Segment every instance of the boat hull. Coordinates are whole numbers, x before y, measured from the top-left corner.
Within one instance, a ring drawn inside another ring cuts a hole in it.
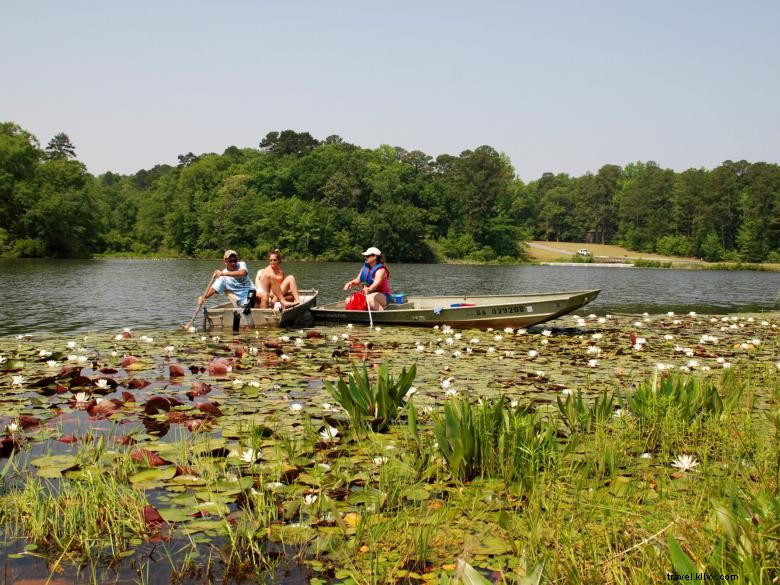
[[[369,317],[368,311],[352,311],[344,309],[344,302],[322,305],[311,309],[315,322],[325,324],[346,322],[360,324],[418,326],[448,325],[459,328],[484,328],[527,327],[554,319],[571,312],[594,300],[599,294],[599,290],[521,295],[423,297],[411,298],[399,305],[390,305],[383,311],[373,311]]]
[[[299,290],[301,303],[293,307],[280,311],[269,309],[252,308],[250,314],[245,315],[230,303],[226,303],[205,309],[203,315],[203,330],[220,329],[229,329],[234,328],[234,317],[238,311],[240,328],[297,328],[311,326],[313,319],[310,310],[316,303],[318,290]]]

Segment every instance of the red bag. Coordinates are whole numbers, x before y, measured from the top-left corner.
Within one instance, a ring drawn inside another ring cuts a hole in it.
[[[365,293],[362,291],[357,291],[350,296],[345,303],[345,309],[347,310],[366,311],[368,308]]]

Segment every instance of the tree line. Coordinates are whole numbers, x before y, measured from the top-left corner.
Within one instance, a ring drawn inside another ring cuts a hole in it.
[[[65,133],[59,133],[42,149],[36,137],[13,122],[0,123],[0,255],[23,257],[88,257],[95,254],[184,256],[210,256],[230,246],[248,257],[263,257],[271,248],[280,247],[290,259],[351,260],[368,245],[379,245],[393,262],[470,261],[523,261],[526,241],[534,239],[622,244],[635,251],[701,257],[707,260],[780,261],[780,166],[766,162],[726,161],[713,170],[697,169],[675,172],[650,161],[621,166],[608,164],[581,177],[548,173],[527,184],[517,177],[509,159],[486,144],[456,155],[432,155],[386,145],[367,150],[333,135],[320,140],[303,131],[270,132],[253,148],[228,147],[222,154],[180,154],[177,165],[157,165],[128,176],[110,172],[94,177],[77,158],[75,147]]]

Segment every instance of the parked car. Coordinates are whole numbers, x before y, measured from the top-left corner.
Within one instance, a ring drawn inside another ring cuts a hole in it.
[[[584,248],[577,250],[577,255],[586,257],[591,256],[591,254],[589,250],[585,248]]]

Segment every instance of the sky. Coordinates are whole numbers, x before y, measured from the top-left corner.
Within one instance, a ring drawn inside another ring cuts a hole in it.
[[[37,137],[43,147],[57,133],[66,132],[91,174],[113,171],[125,175],[160,164],[177,165],[179,154],[222,152],[229,146],[256,147],[268,132],[290,129],[322,139],[333,134],[367,149],[386,144],[437,156],[488,145],[508,155],[518,176],[528,182],[548,172],[580,176],[608,164],[654,161],[666,169],[713,168],[726,160],[778,162],[780,155],[780,39],[780,3],[775,0],[591,0],[371,1],[169,0],[0,0],[0,121],[14,122]]]

